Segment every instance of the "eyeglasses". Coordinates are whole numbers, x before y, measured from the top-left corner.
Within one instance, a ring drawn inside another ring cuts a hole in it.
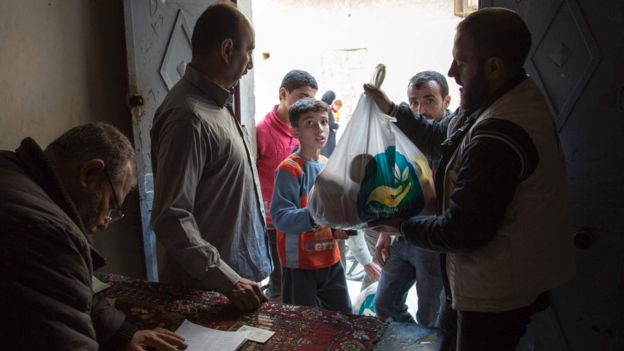
[[[113,199],[113,203],[114,207],[111,209],[110,214],[106,217],[106,221],[109,225],[110,224],[122,219],[125,215],[121,210],[119,205],[119,201],[117,199],[116,193],[112,183],[111,178],[106,168],[104,168],[105,173],[109,184],[111,188]]]

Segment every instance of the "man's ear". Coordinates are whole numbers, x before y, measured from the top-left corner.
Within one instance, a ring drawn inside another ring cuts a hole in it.
[[[500,57],[494,56],[486,59],[484,67],[486,76],[489,82],[494,84],[506,80],[507,68],[503,60]]]
[[[444,108],[447,109],[449,106],[451,101],[451,97],[452,96],[448,95],[443,99]]]
[[[220,48],[222,58],[223,58],[224,62],[229,63],[231,62],[232,57],[234,50],[234,44],[232,39],[231,38],[227,38],[222,41]]]
[[[287,98],[287,91],[285,87],[281,87],[279,90],[279,98],[280,102]]]
[[[80,185],[85,188],[92,187],[96,187],[100,184],[101,180],[101,174],[104,169],[105,165],[104,160],[95,158],[87,161],[80,167],[79,177]]]

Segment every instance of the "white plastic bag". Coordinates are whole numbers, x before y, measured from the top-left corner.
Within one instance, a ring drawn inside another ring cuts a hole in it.
[[[425,156],[393,123],[394,119],[381,111],[371,98],[362,93],[349,123],[323,171],[318,176],[310,193],[308,207],[316,223],[330,226],[334,228],[366,228],[366,223],[376,219],[389,218],[398,216],[406,218],[419,214],[435,196],[431,170]],[[373,75],[372,84],[379,87],[385,75],[385,67],[378,64]]]
[[[365,289],[359,293],[355,300],[353,304],[352,310],[353,314],[358,315],[372,316],[376,316],[376,308],[375,303],[376,297],[376,293],[378,286],[378,281],[374,282]]]

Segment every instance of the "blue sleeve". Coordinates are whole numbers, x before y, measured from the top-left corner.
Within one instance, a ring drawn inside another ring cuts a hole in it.
[[[273,224],[278,230],[287,234],[298,234],[305,231],[309,231],[313,229],[311,216],[307,208],[299,208],[301,185],[298,178],[293,175],[288,171],[278,168],[275,179],[275,183],[270,208]]]

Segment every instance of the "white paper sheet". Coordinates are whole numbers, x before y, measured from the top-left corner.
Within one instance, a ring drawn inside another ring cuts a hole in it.
[[[175,332],[184,337],[186,342],[188,345],[187,351],[213,351],[235,351],[247,340],[247,332],[238,332],[222,331],[201,326],[185,320]]]
[[[260,343],[264,343],[271,337],[272,337],[275,332],[268,330],[254,327],[246,325],[244,325],[238,329],[238,332],[243,332],[247,333],[247,339],[256,342]]]

